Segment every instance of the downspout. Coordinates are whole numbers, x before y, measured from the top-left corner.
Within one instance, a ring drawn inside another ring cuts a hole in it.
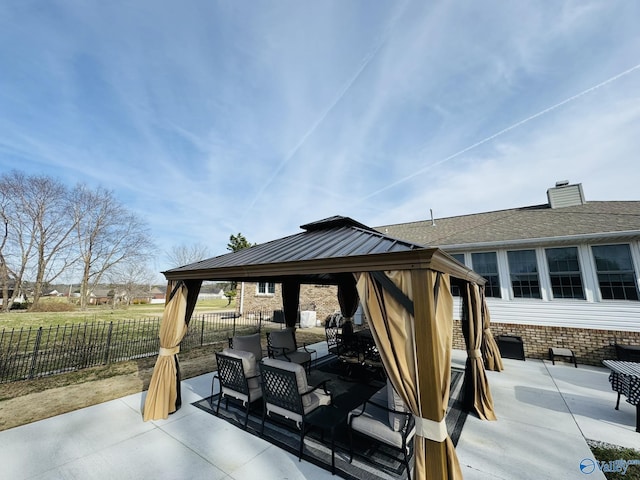
[[[242,315],[243,315],[244,303],[244,282],[241,282],[241,290],[239,306],[239,314]]]

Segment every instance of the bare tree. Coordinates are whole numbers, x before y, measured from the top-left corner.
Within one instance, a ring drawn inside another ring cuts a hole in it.
[[[10,289],[10,282],[14,281],[13,275],[7,262],[8,246],[9,242],[9,218],[11,217],[9,196],[6,188],[6,184],[3,178],[0,182],[0,273],[0,282],[2,282],[2,309],[8,312],[15,297],[9,293],[15,291],[15,289]]]
[[[115,292],[113,306],[115,306],[117,299],[128,306],[137,298],[144,298],[149,296],[154,277],[154,273],[150,269],[146,263],[133,261],[129,261],[113,268],[108,276]]]
[[[182,244],[173,246],[170,251],[166,253],[166,255],[171,267],[177,267],[197,262],[211,257],[210,249],[206,245],[200,244],[194,244],[190,245]]]
[[[101,188],[93,191],[81,186],[74,190],[74,216],[76,220],[76,235],[82,268],[80,291],[81,308],[85,309],[91,292],[109,271],[118,266],[128,262],[139,262],[147,259],[153,247],[147,225],[118,202],[111,191]]]
[[[37,305],[42,293],[42,287],[47,282],[55,280],[73,260],[71,248],[71,235],[73,228],[67,209],[68,205],[68,191],[62,183],[50,177],[39,175],[28,175],[15,170],[0,176],[0,203],[2,227],[0,246],[0,278],[3,282],[3,307],[6,311],[22,292],[26,275],[32,280],[33,290],[32,302]],[[12,295],[9,289],[9,282],[13,283]]]

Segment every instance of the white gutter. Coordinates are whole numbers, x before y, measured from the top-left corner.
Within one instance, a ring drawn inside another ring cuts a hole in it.
[[[554,237],[544,237],[525,239],[495,241],[457,244],[440,244],[438,247],[446,251],[457,250],[482,249],[491,247],[496,248],[511,246],[523,246],[544,244],[573,243],[584,243],[589,240],[613,240],[631,237],[638,237],[640,240],[640,230],[633,230],[631,231],[609,232],[585,234],[574,235]]]

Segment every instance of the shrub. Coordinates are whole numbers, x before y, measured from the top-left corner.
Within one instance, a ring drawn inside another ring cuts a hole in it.
[[[57,302],[40,301],[37,306],[31,308],[30,311],[35,312],[68,312],[76,310],[76,305],[66,302]]]
[[[10,310],[26,310],[28,309],[30,304],[26,302],[20,302],[22,303],[16,302],[11,305]]]

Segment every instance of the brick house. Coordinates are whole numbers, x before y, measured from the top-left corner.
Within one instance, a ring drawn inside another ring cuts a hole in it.
[[[375,227],[382,234],[423,245],[440,248],[487,279],[486,293],[494,335],[506,334],[522,336],[526,353],[527,357],[544,358],[550,346],[571,347],[581,363],[598,364],[605,358],[615,358],[613,343],[640,344],[640,201],[586,201],[581,184],[560,182],[546,192],[548,203],[518,208]],[[277,285],[265,286],[248,283],[245,287],[245,307],[281,303]],[[325,296],[334,303],[322,302],[321,289],[308,286],[300,295],[301,304],[315,304],[321,319],[338,308],[334,294]],[[461,336],[454,339],[456,348],[464,348]],[[454,298],[457,313],[460,308],[459,298]]]

